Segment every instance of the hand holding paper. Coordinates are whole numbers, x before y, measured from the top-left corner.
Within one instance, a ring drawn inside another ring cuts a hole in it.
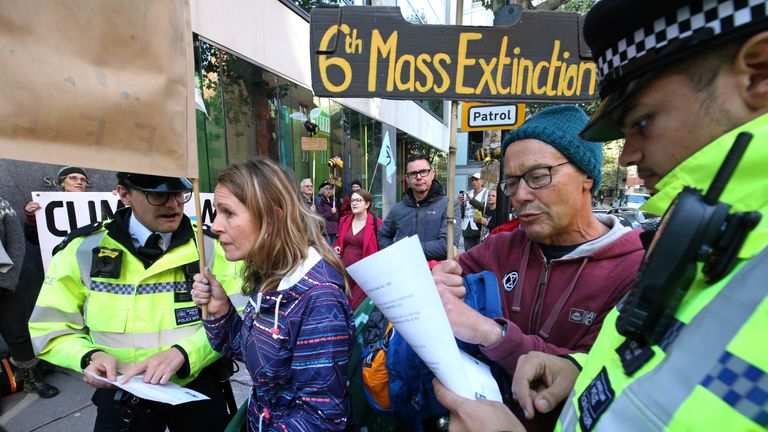
[[[469,399],[484,398],[501,401],[498,387],[487,366],[459,350],[426,262],[418,237],[413,236],[402,240],[387,248],[354,264],[347,269],[349,273],[372,300],[424,362],[446,387],[458,394]]]
[[[122,389],[140,398],[175,405],[190,402],[210,399],[208,397],[198,392],[182,387],[177,384],[170,382],[163,384],[149,384],[143,382],[143,376],[136,376],[132,378],[125,384],[120,384],[122,376],[118,376],[116,381],[109,381],[107,378],[99,376],[89,371],[84,372],[98,380],[106,382]]]

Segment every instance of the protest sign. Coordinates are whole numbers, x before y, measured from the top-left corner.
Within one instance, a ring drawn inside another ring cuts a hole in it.
[[[590,51],[580,34],[580,22],[583,18],[576,13],[533,11],[523,11],[518,22],[510,26],[487,27],[444,25],[416,25],[404,20],[398,7],[343,6],[338,8],[314,8],[311,14],[310,41],[313,90],[317,96],[405,99],[431,99],[477,101],[504,100],[550,102],[578,102],[591,101],[596,97],[597,73]]]
[[[3,0],[0,5],[0,50],[3,54],[3,96],[0,100],[0,157],[11,159],[179,177],[197,177],[197,152],[195,135],[192,35],[188,0],[163,1],[143,0],[122,1],[34,0]]]

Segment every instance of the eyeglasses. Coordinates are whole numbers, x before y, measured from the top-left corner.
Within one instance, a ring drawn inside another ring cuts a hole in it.
[[[148,192],[144,191],[145,195],[149,203],[154,206],[164,206],[172,196],[177,204],[183,204],[189,201],[192,196],[192,192],[174,192],[170,193],[162,192]]]
[[[363,203],[364,201],[363,199],[359,198],[352,198],[354,199],[350,199],[350,203]]]
[[[551,166],[534,168],[526,172],[519,176],[508,176],[501,182],[500,186],[505,195],[510,196],[514,195],[518,188],[521,179],[525,182],[528,187],[532,189],[540,189],[552,183],[552,169],[570,163],[570,161],[565,161],[565,162]]]
[[[305,184],[303,185],[301,186],[306,188],[307,187],[311,188],[314,186],[311,184]]]
[[[419,177],[425,177],[429,175],[431,171],[431,167],[430,169],[424,169],[416,171],[414,171],[406,173],[407,178],[414,180],[418,178]]]

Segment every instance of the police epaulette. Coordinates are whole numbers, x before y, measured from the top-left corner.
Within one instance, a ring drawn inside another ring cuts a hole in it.
[[[63,249],[73,240],[78,237],[84,236],[100,229],[102,225],[102,221],[99,221],[80,227],[70,232],[52,251],[52,255],[54,255],[58,252]]]

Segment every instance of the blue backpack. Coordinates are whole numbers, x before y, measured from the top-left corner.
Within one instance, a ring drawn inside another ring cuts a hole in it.
[[[361,382],[362,392],[374,411],[392,416],[411,430],[424,431],[422,420],[448,415],[448,411],[439,404],[434,395],[432,384],[433,374],[399,333],[395,331],[383,315],[370,304],[363,303],[357,311],[366,310],[367,317],[363,326],[359,327],[358,332],[363,336],[358,341],[362,347],[360,357],[362,364],[353,371],[353,383]],[[465,302],[471,307],[487,317],[493,318],[503,316],[500,296],[496,276],[491,272],[486,271],[466,276],[463,281],[467,291]],[[462,350],[488,363],[476,346],[457,341]],[[506,375],[500,367],[492,365],[497,381]],[[355,412],[361,426],[365,426],[367,416]],[[394,430],[389,427],[380,430]]]

